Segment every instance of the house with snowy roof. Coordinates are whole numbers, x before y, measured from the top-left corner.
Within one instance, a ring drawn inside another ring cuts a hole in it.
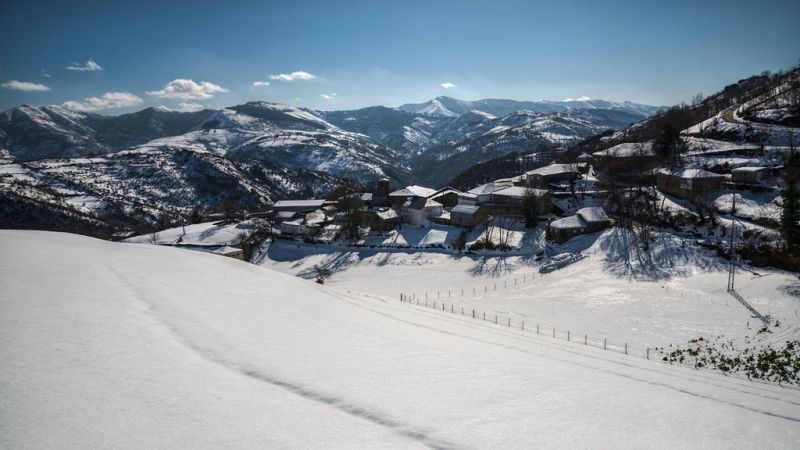
[[[371,225],[372,230],[377,231],[389,231],[395,228],[402,222],[402,218],[395,209],[389,208],[388,208],[375,212],[372,218]]]
[[[769,176],[770,170],[768,167],[758,167],[747,166],[731,169],[731,176],[732,182],[742,184],[758,184]]]
[[[325,200],[319,199],[310,199],[306,200],[282,200],[275,203],[272,208],[274,212],[291,211],[299,212],[316,210],[322,208],[325,203]]]
[[[602,230],[610,225],[611,221],[602,207],[586,207],[579,210],[573,215],[551,221],[548,225],[546,231],[546,238],[560,243],[565,242],[577,235],[591,233]]]
[[[511,186],[492,192],[489,196],[489,200],[480,204],[489,215],[500,215],[516,217],[520,217],[524,216],[523,207],[526,198],[529,193],[537,197],[540,203],[541,212],[549,211],[551,206],[549,198],[549,191],[544,189],[537,189],[518,186]]]
[[[491,201],[491,194],[497,191],[514,186],[510,181],[506,182],[500,181],[494,181],[492,182],[483,184],[466,192],[475,196],[477,205],[478,204],[486,203]]]
[[[417,185],[410,185],[389,193],[390,200],[400,202],[401,203],[410,198],[427,198],[438,192],[434,189],[433,189]]]
[[[681,168],[679,169],[663,169],[657,172],[657,186],[660,191],[685,199],[693,199],[705,196],[712,192],[719,191],[726,176],[701,169],[687,168]]]
[[[526,178],[529,186],[537,188],[547,188],[550,183],[566,181],[568,182],[576,179],[580,177],[581,171],[586,165],[586,163],[562,164],[558,164],[554,163],[549,165],[532,170],[526,172]]]
[[[487,218],[486,210],[480,206],[476,205],[469,205],[461,204],[453,208],[450,212],[450,223],[453,225],[469,228],[473,228],[481,224]]]
[[[445,207],[448,208],[456,206],[459,202],[459,198],[462,193],[461,191],[456,189],[448,186],[438,190],[438,191],[429,198],[440,203]]]
[[[443,205],[429,198],[418,197],[407,201],[408,202],[403,206],[406,213],[406,219],[410,224],[420,226],[425,226],[435,217],[441,216],[443,212]]]
[[[338,201],[338,208],[342,210],[355,209],[362,209],[372,205],[373,199],[373,193],[358,192],[344,195]]]

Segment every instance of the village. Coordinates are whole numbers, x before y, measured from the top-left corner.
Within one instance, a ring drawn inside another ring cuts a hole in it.
[[[539,247],[562,244],[579,235],[594,233],[615,225],[638,229],[643,226],[667,229],[722,247],[729,245],[731,216],[734,198],[738,199],[736,226],[746,239],[738,245],[764,245],[777,238],[778,208],[774,201],[778,195],[777,181],[781,173],[783,148],[767,150],[745,144],[739,148],[716,148],[713,141],[705,140],[700,147],[682,156],[679,165],[665,165],[650,143],[623,143],[598,152],[580,154],[569,162],[556,162],[516,175],[487,182],[468,190],[461,190],[448,186],[438,189],[417,185],[391,186],[388,179],[380,179],[369,189],[344,193],[337,198],[276,201],[269,211],[244,213],[240,218],[260,221],[262,235],[314,244],[333,244],[358,247],[440,249],[462,252],[495,252],[524,251],[525,244],[535,240]],[[237,251],[235,240],[228,240],[225,249],[213,249],[241,259],[245,253]]]

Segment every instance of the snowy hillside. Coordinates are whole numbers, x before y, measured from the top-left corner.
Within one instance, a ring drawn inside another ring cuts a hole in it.
[[[609,129],[621,129],[639,120],[642,116],[620,111],[598,110],[575,110],[551,113],[539,113],[531,111],[518,111],[501,117],[486,119],[457,127],[462,132],[447,134],[440,144],[432,146],[412,161],[412,171],[422,182],[437,186],[447,184],[466,168],[513,153],[541,153],[540,163],[544,165],[554,159],[557,150]],[[472,113],[452,119],[455,123],[463,117],[477,114]]]
[[[115,244],[72,235],[26,231],[0,231],[0,281],[6,294],[0,297],[0,387],[0,447],[148,448],[275,447],[409,447],[462,448],[602,447],[696,447],[793,448],[800,438],[800,393],[794,390],[618,354],[398,302],[397,294],[357,295],[218,256],[142,244]],[[357,285],[355,278],[350,286],[366,289],[369,279]]]

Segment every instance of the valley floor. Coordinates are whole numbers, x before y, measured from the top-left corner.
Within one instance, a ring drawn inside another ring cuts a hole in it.
[[[418,290],[458,285],[533,272],[524,259],[478,261],[438,254],[393,252],[359,257],[360,265],[336,273],[328,286],[215,255],[150,245],[111,243],[73,235],[30,231],[0,231],[0,360],[0,447],[5,448],[201,448],[218,447],[259,448],[404,447],[461,448],[601,447],[794,448],[800,439],[800,390],[664,364],[536,336],[396,301],[400,291]],[[645,294],[655,292],[663,308],[678,308],[682,293],[700,296],[697,315],[722,314],[737,327],[747,320],[737,305],[705,302],[709,298],[722,300],[722,293],[698,293],[725,275],[693,274],[667,288],[668,282],[645,284],[625,297],[619,295],[630,282],[613,278],[600,290],[592,291],[592,257],[560,271],[516,291],[521,295],[500,303],[500,295],[472,300],[523,313],[539,282],[541,305],[554,308],[560,283],[568,317],[582,308],[594,311],[598,322],[622,310],[608,299],[618,297],[635,311]],[[337,256],[313,255],[313,250],[272,246],[266,265],[296,273],[316,260]],[[762,306],[787,315],[782,298],[765,292]],[[756,279],[743,282],[743,295],[757,295],[768,284]],[[699,327],[691,324],[666,326],[663,339],[683,336],[680,326]],[[789,276],[774,273],[770,288],[789,282]],[[632,323],[622,319],[607,329]],[[525,312],[544,315],[546,309]]]

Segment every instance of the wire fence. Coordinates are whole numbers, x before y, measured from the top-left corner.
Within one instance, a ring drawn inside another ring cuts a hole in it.
[[[507,328],[512,328],[518,331],[549,337],[579,345],[590,346],[627,355],[637,356],[648,359],[656,355],[653,347],[635,347],[626,342],[611,342],[605,337],[601,340],[595,337],[591,337],[586,333],[577,333],[571,330],[547,326],[537,321],[516,319],[510,316],[496,313],[490,313],[469,307],[460,306],[453,303],[449,303],[433,298],[420,298],[415,294],[400,293],[400,301],[406,303],[428,308],[445,313],[457,315]]]
[[[519,274],[512,278],[500,278],[494,279],[488,282],[473,286],[464,286],[445,289],[440,289],[410,294],[415,298],[426,299],[431,301],[443,299],[468,298],[481,298],[493,296],[495,292],[511,289],[518,289],[530,286],[531,282],[538,276],[534,271],[533,273]]]

